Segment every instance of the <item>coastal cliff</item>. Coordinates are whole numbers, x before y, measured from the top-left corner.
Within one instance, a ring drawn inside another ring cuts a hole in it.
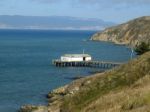
[[[148,52],[143,55],[125,64],[104,73],[98,73],[94,75],[79,79],[74,81],[70,84],[52,91],[47,95],[48,99],[48,105],[46,106],[34,106],[30,105],[21,107],[20,112],[94,112],[122,112],[126,111],[131,112],[145,112],[149,110],[150,110],[150,52]]]
[[[135,19],[123,24],[120,24],[120,25],[105,29],[104,31],[97,33],[91,37],[91,40],[96,41],[107,41],[112,42],[116,44],[122,44],[134,46],[139,43],[142,42],[150,42],[150,16],[145,16],[143,17],[142,17]]]

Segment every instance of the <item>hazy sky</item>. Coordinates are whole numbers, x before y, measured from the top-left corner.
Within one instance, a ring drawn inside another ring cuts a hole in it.
[[[21,15],[40,16],[71,16],[75,17],[94,18],[99,18],[108,21],[116,22],[118,23],[127,21],[130,19],[131,19],[142,16],[150,15],[150,0],[0,0],[0,15]]]

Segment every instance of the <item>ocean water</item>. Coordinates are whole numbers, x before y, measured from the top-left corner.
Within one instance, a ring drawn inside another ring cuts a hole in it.
[[[130,56],[131,50],[125,46],[116,45],[112,43],[102,42],[97,42],[87,41],[96,31],[58,31],[26,30],[0,30],[0,112],[16,112],[20,106],[27,104],[36,104],[38,105],[47,103],[46,94],[51,90],[64,85],[72,81],[71,78],[77,76],[83,76],[90,75],[91,71],[96,70],[93,68],[71,68],[73,67],[65,68],[58,68],[52,65],[51,62],[54,59],[58,58],[62,55],[68,53],[81,53],[84,48],[85,52],[92,55],[93,59],[97,60],[110,61],[125,62],[130,60]]]

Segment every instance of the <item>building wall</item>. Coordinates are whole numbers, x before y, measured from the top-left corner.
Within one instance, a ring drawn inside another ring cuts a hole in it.
[[[93,59],[90,57],[86,57],[86,61],[91,61]]]

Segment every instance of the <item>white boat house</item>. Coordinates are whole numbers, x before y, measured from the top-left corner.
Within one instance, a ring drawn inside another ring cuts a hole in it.
[[[61,57],[61,61],[70,62],[76,62],[87,61],[91,61],[92,59],[92,57],[88,54],[66,54],[62,56]]]

